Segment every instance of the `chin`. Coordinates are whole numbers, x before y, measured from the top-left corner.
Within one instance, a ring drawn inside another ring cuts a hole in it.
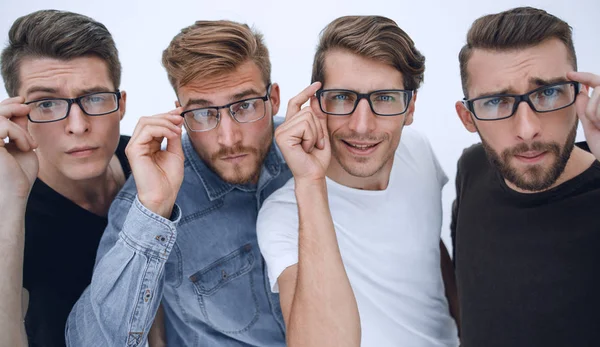
[[[64,176],[74,181],[78,181],[91,179],[96,178],[106,173],[108,165],[102,165],[99,163],[89,163],[91,164],[71,166],[62,170]]]

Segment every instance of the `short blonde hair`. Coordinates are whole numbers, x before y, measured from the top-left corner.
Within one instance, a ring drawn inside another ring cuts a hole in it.
[[[167,48],[163,51],[162,62],[167,72],[169,80],[176,92],[179,87],[184,86],[197,79],[207,79],[231,72],[244,63],[250,61],[255,62],[261,72],[265,84],[270,83],[271,65],[268,50],[264,43],[262,34],[251,28],[247,25],[231,21],[221,20],[219,21],[197,21],[192,25],[183,29],[173,39]]]

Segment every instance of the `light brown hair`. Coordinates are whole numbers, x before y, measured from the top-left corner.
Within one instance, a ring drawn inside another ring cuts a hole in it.
[[[104,25],[86,16],[71,12],[52,10],[40,10],[19,18],[14,22],[9,32],[9,38],[8,45],[3,49],[0,59],[1,71],[7,93],[12,97],[17,95],[20,87],[20,65],[23,60],[29,58],[50,58],[62,60],[68,60],[81,57],[94,56],[101,58],[107,65],[107,70],[115,89],[119,89],[121,76],[121,66],[118,56],[118,51],[110,33]]]
[[[423,82],[425,66],[425,58],[416,48],[411,38],[391,19],[380,16],[344,16],[336,19],[326,26],[320,35],[320,39],[314,59],[312,75],[312,82],[319,81],[325,84],[325,60],[327,52],[333,50],[344,50],[357,55],[382,62],[394,68],[402,73],[404,81],[404,88],[410,90],[417,90]]]
[[[260,70],[265,84],[270,82],[271,67],[268,50],[264,43],[262,34],[244,24],[237,23],[232,21],[221,20],[219,21],[198,21],[194,24],[181,30],[173,39],[163,53],[162,62],[167,72],[169,80],[176,92],[178,88],[198,79],[206,79],[234,71],[239,66],[248,61],[254,62]]]
[[[576,71],[577,63],[572,37],[572,28],[564,21],[540,9],[529,7],[519,7],[495,14],[486,15],[476,20],[472,25],[467,34],[467,42],[462,48],[459,54],[461,81],[464,94],[468,99],[468,79],[467,64],[474,50],[479,49],[498,51],[507,51],[528,48],[535,46],[546,40],[553,38],[560,40],[566,46],[569,60]]]

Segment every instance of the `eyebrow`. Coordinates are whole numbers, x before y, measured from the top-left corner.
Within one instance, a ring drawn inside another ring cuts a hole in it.
[[[250,96],[258,96],[261,94],[253,88],[250,88],[233,95],[229,98],[229,102],[235,102],[240,101]],[[186,107],[188,107],[191,105],[195,105],[203,107],[213,107],[217,106],[208,100],[204,99],[197,99],[191,98],[193,99],[188,100]]]
[[[36,93],[58,94],[58,90],[54,88],[50,87],[38,86],[33,86],[26,90],[26,96]],[[77,90],[76,93],[78,95],[84,95],[101,92],[113,92],[108,88],[100,86],[96,86],[88,88]]]
[[[559,77],[548,79],[544,79],[536,77],[529,78],[529,84],[535,85],[536,87],[540,87],[557,83],[569,81],[564,77]],[[521,94],[516,92],[511,88],[505,88],[505,89],[488,92],[480,94],[472,99],[481,98],[485,97],[505,94],[514,95],[519,95]]]

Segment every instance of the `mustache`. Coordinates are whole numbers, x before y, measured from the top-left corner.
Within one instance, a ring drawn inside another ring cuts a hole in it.
[[[538,152],[551,152],[557,155],[560,154],[561,149],[559,144],[555,143],[549,143],[535,142],[531,144],[522,143],[508,149],[504,150],[502,154],[503,158],[507,158],[512,156],[531,151]]]
[[[241,154],[253,154],[258,155],[258,149],[252,147],[248,147],[240,145],[237,145],[233,147],[222,147],[215,153],[211,156],[211,160],[215,161],[223,157],[234,156]]]
[[[374,136],[373,134],[367,134],[367,135],[354,132],[350,132],[348,133],[337,134],[333,137],[337,140],[353,141],[363,141],[378,142],[386,140],[389,138],[389,134],[382,134],[378,136]]]

